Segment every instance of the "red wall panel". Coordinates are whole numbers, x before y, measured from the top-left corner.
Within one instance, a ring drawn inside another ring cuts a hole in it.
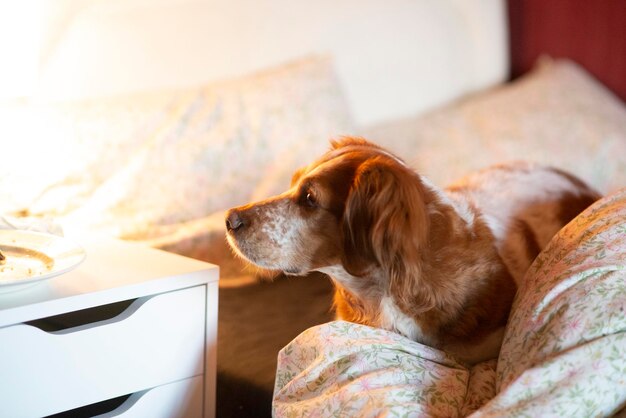
[[[515,77],[529,70],[539,56],[546,54],[556,58],[569,58],[580,64],[604,84],[616,93],[622,100],[626,101],[626,0],[508,0],[512,76]]]

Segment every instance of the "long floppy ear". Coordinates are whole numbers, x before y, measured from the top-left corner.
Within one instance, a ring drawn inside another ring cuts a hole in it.
[[[367,160],[358,168],[354,182],[348,196],[342,225],[345,254],[344,265],[351,274],[361,275],[373,264],[378,265],[389,278],[389,288],[409,286],[419,279],[423,246],[427,246],[428,228],[428,218],[423,185],[417,176],[406,168],[383,157]]]

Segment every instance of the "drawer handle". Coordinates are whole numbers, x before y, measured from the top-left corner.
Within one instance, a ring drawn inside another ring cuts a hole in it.
[[[86,418],[90,417],[95,418],[113,418],[122,414],[129,410],[147,393],[152,389],[147,389],[141,391],[111,399],[84,406],[74,409],[45,417],[46,418]]]
[[[120,415],[125,412],[129,410],[147,393],[152,389],[148,389],[142,391],[136,392],[127,397],[127,399],[120,405],[116,408],[108,412],[92,417],[95,418],[112,418]]]
[[[55,335],[64,335],[89,329],[122,321],[133,315],[142,305],[152,298],[152,296],[146,296],[140,298],[128,300],[72,312],[27,322],[24,324],[37,328],[42,331]]]
[[[130,394],[84,406],[67,411],[46,416],[45,418],[79,418],[102,417],[109,417],[116,416],[111,414],[118,412],[128,401],[133,394]],[[125,410],[129,408],[124,408]]]

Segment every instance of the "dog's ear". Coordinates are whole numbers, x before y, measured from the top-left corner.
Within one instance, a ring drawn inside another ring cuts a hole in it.
[[[389,287],[407,286],[407,277],[414,277],[413,282],[419,278],[422,253],[422,248],[427,245],[428,229],[428,218],[423,186],[418,176],[405,167],[385,158],[376,158],[364,162],[358,169],[347,200],[342,224],[345,256],[343,262],[345,267],[351,274],[359,276],[374,264],[383,269],[390,279]]]

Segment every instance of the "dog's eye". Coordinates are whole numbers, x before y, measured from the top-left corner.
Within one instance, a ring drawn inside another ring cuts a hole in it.
[[[305,197],[306,204],[311,207],[316,207],[317,205],[317,201],[314,195],[309,191],[307,191]]]

